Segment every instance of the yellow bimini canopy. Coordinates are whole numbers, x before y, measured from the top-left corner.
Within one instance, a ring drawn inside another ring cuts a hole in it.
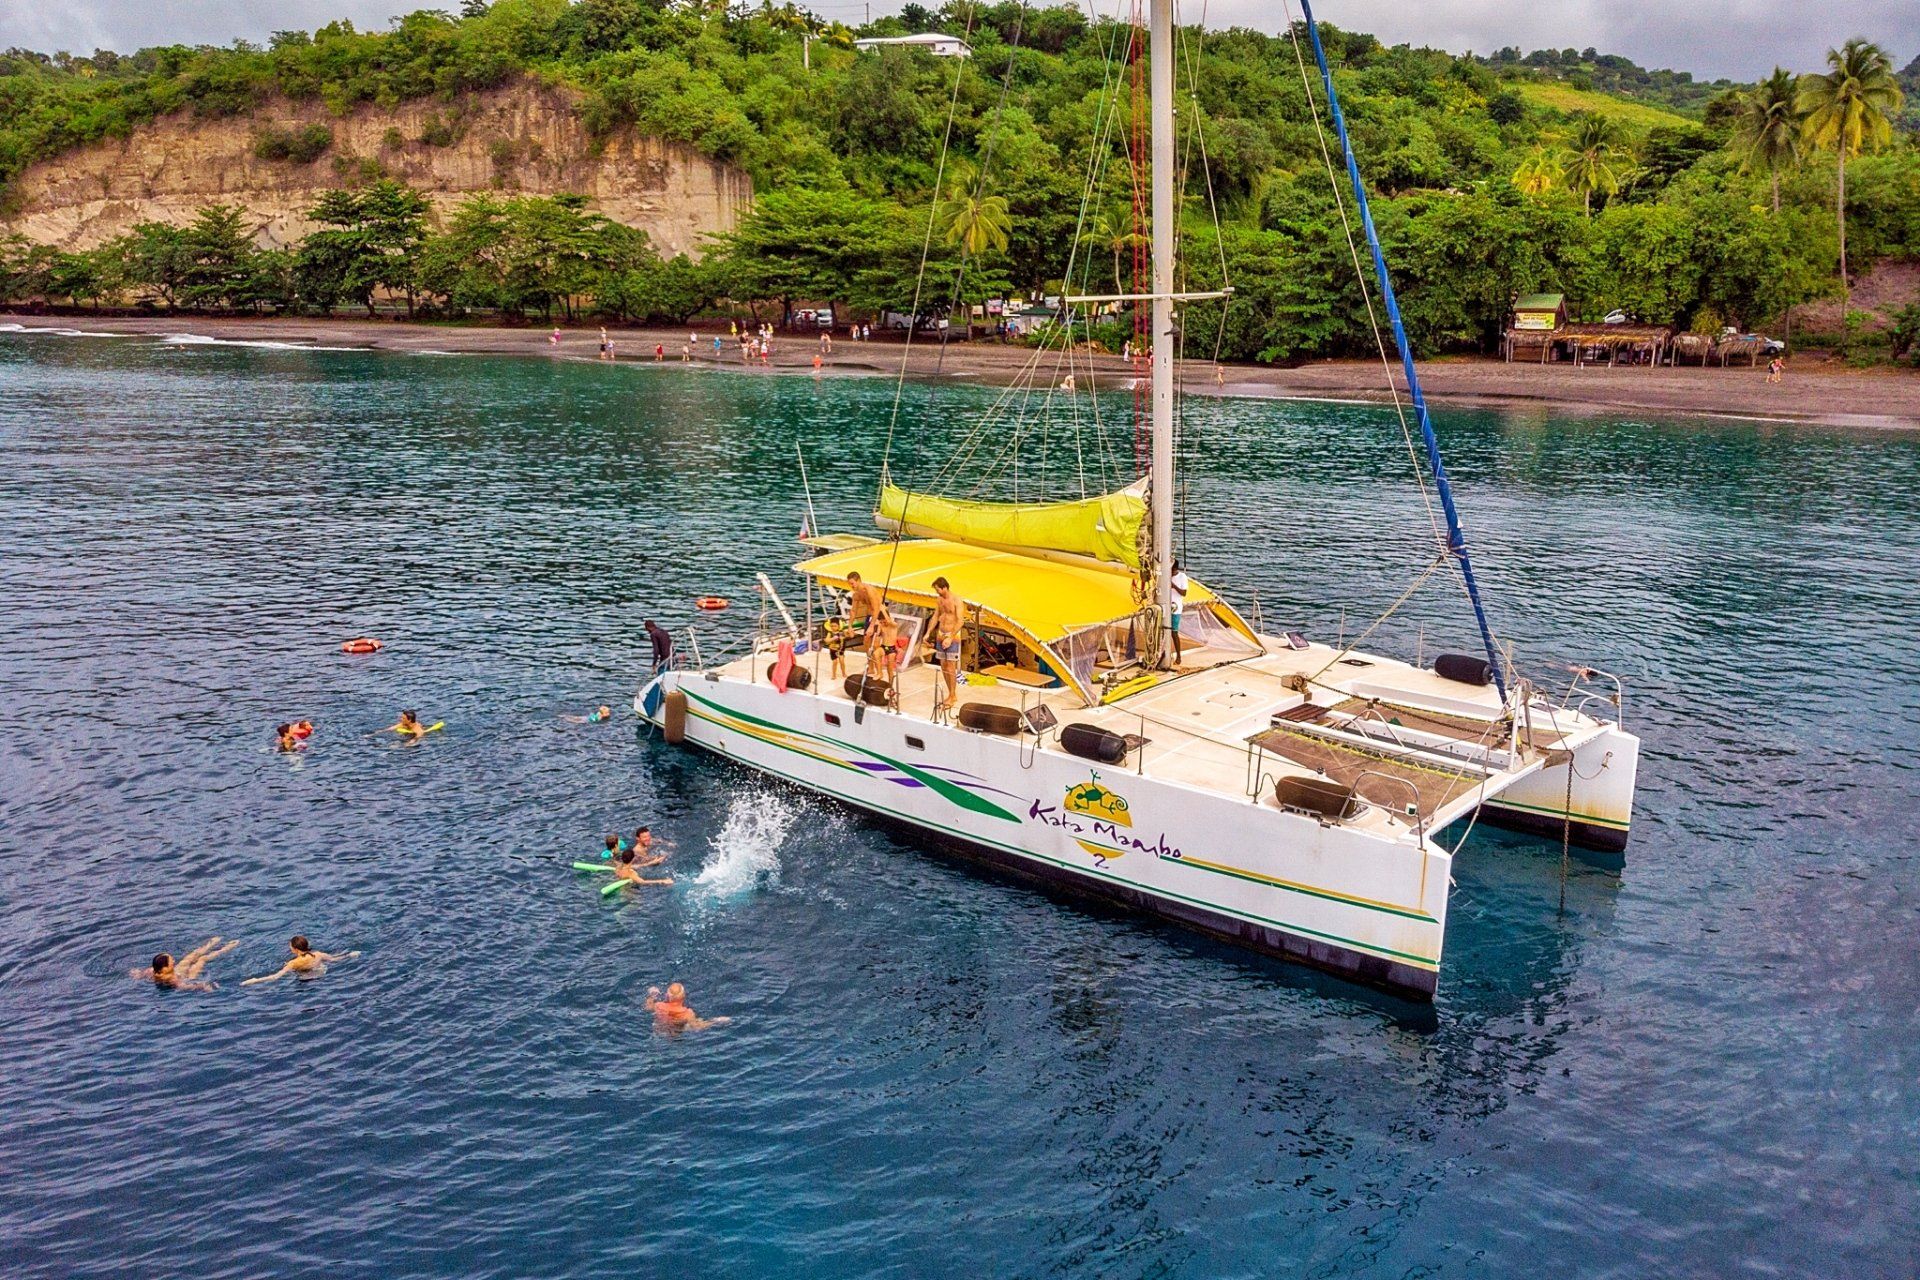
[[[858,572],[865,583],[884,589],[889,600],[931,608],[937,599],[932,580],[945,576],[956,598],[1000,620],[1029,646],[1052,657],[1051,667],[1091,703],[1098,700],[1070,674],[1068,664],[1052,653],[1052,646],[1073,632],[1126,619],[1143,608],[1134,595],[1135,578],[1128,572],[1085,564],[1070,564],[955,542],[930,539],[880,543],[827,554],[795,565],[797,571],[843,589],[850,573]],[[1188,607],[1217,602],[1214,594],[1199,582],[1191,582],[1186,598]],[[1217,608],[1226,624],[1252,638],[1251,629],[1222,601]]]

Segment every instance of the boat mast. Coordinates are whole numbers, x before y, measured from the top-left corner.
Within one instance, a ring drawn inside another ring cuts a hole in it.
[[[1152,266],[1150,401],[1150,504],[1153,600],[1163,624],[1170,620],[1174,495],[1174,264],[1176,237],[1173,184],[1175,172],[1173,0],[1151,0],[1149,46],[1151,137],[1150,194]],[[1163,664],[1171,646],[1166,626],[1162,627],[1159,656]]]

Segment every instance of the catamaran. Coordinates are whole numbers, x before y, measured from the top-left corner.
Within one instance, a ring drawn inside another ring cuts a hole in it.
[[[1261,634],[1232,603],[1178,567],[1174,534],[1176,307],[1224,293],[1176,291],[1173,0],[1151,0],[1145,61],[1151,90],[1151,276],[1136,294],[1068,296],[1065,306],[1134,305],[1151,328],[1144,393],[1151,430],[1145,478],[1109,492],[1065,501],[990,503],[904,489],[883,475],[875,516],[880,533],[806,537],[811,555],[796,566],[807,602],[802,626],[766,573],[758,576],[770,619],[737,655],[668,666],[640,686],[634,707],[668,742],[703,749],[901,826],[934,844],[1025,879],[1071,890],[1417,999],[1432,999],[1441,969],[1453,868],[1478,817],[1544,832],[1559,843],[1619,853],[1628,844],[1639,741],[1622,727],[1619,680],[1584,665],[1553,691],[1521,675],[1490,629],[1311,8],[1304,26],[1398,351],[1408,401],[1438,505],[1435,566],[1465,585],[1485,656],[1443,655],[1428,666],[1289,633]],[[905,638],[893,652],[845,653],[845,680],[829,679],[836,645],[825,617],[872,611],[874,594]],[[958,700],[922,645],[943,608],[941,580],[958,602]]]

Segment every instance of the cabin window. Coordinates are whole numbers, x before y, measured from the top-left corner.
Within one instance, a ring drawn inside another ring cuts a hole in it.
[[[925,745],[923,739],[909,735],[905,737],[905,742],[907,747],[918,750],[924,750]]]

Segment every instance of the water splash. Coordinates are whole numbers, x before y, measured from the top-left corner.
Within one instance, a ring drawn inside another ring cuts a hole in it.
[[[742,793],[732,798],[720,829],[711,837],[708,855],[694,881],[708,896],[729,897],[756,887],[777,882],[780,871],[779,851],[783,840],[801,814],[803,806],[796,798],[769,791]]]

